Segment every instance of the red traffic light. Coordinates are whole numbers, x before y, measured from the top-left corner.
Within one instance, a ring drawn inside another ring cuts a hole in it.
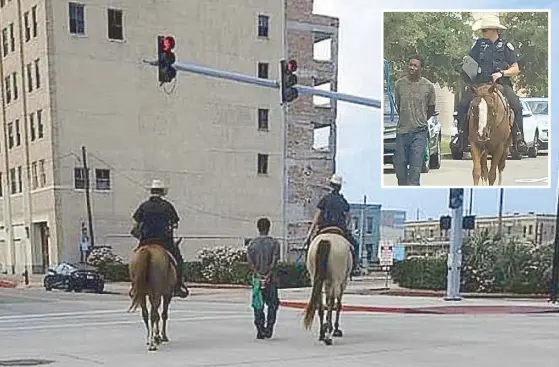
[[[163,39],[162,44],[163,48],[162,46],[164,52],[167,52],[171,50],[175,47],[175,41],[174,37],[170,36],[165,36]]]
[[[290,60],[286,65],[286,71],[290,73],[292,73],[296,71],[297,69],[297,62],[294,60]]]

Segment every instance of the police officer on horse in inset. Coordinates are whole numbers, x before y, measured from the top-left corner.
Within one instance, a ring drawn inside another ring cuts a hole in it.
[[[151,244],[158,244],[165,248],[176,260],[176,265],[172,260],[171,262],[175,267],[177,274],[177,282],[175,292],[175,296],[185,298],[189,295],[189,291],[184,283],[183,266],[184,261],[179,248],[174,242],[173,235],[174,230],[177,226],[180,219],[173,205],[162,197],[167,194],[168,188],[159,180],[153,180],[150,189],[151,197],[140,205],[133,215],[136,224],[131,234],[140,241],[138,247]]]
[[[474,31],[482,30],[482,38],[477,39],[470,51],[469,55],[478,65],[477,77],[470,81],[474,84],[497,82],[503,86],[503,93],[515,114],[512,132],[516,142],[517,150],[521,153],[525,153],[527,148],[523,135],[523,122],[522,107],[518,97],[514,91],[510,77],[520,74],[518,59],[513,45],[500,37],[499,30],[508,29],[501,24],[498,15],[488,15],[476,21],[472,27]],[[459,123],[461,150],[466,151],[468,142],[468,128],[467,115],[473,96],[473,92],[469,86],[462,95],[462,99],[457,108],[457,116]]]
[[[305,242],[305,247],[309,244],[315,228],[318,229],[317,233],[328,227],[336,227],[340,229],[345,237],[351,244],[350,248],[353,259],[353,264],[352,273],[356,272],[358,265],[358,260],[354,250],[359,246],[348,227],[351,219],[349,214],[350,206],[346,199],[340,192],[342,185],[342,177],[334,174],[330,180],[330,184],[332,191],[323,197],[317,205],[318,210],[314,217]]]

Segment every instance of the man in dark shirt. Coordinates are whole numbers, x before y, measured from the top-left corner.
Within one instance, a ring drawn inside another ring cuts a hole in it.
[[[354,250],[359,246],[348,227],[350,219],[349,213],[350,209],[349,204],[345,198],[340,192],[342,184],[342,177],[337,175],[333,175],[330,180],[330,184],[332,191],[321,199],[317,206],[318,210],[315,215],[308,233],[305,243],[307,245],[316,227],[318,232],[327,227],[337,227],[344,233],[346,238],[351,244],[350,249],[352,253],[353,261],[353,266],[352,273],[358,268],[358,260]]]
[[[478,72],[476,80],[470,80],[470,84],[494,82],[501,84],[503,88],[503,93],[515,115],[513,129],[513,133],[519,152],[525,153],[527,149],[523,134],[523,124],[522,107],[518,97],[514,91],[511,78],[520,74],[517,55],[513,45],[502,38],[499,31],[507,28],[500,24],[499,16],[493,15],[487,15],[475,22],[472,28],[475,32],[481,29],[482,37],[476,40],[468,55],[478,63]],[[469,86],[462,95],[462,99],[457,108],[458,120],[460,125],[462,149],[465,150],[467,146],[468,134],[467,113],[474,94]]]
[[[184,282],[184,277],[183,270],[184,262],[179,247],[175,245],[173,238],[173,229],[177,228],[178,223],[180,219],[173,205],[168,201],[162,198],[167,194],[167,187],[159,180],[153,180],[150,190],[151,195],[149,199],[141,204],[132,216],[136,223],[133,233],[140,241],[138,247],[148,244],[155,243],[160,245],[170,252],[177,262],[176,270],[178,279],[175,291],[175,295],[182,298],[186,298],[189,292]]]
[[[253,305],[254,311],[254,325],[256,326],[258,339],[271,338],[275,324],[277,311],[279,307],[278,283],[277,274],[277,267],[280,256],[280,243],[269,235],[271,224],[268,218],[260,218],[257,222],[257,226],[260,236],[250,241],[247,251],[247,258],[249,267],[253,275],[253,280],[259,282],[258,289],[252,290],[261,293],[263,303],[260,305]],[[267,316],[265,319],[264,310],[264,305],[267,305]]]

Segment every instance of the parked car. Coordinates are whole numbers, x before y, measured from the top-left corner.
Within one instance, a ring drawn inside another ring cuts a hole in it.
[[[536,132],[536,120],[528,104],[520,97],[520,102],[522,106],[522,110],[524,130],[524,136],[528,149],[528,157],[537,157],[538,150],[537,139],[534,139]],[[457,111],[455,110],[453,116],[454,116],[450,142],[449,146],[451,151],[452,158],[455,160],[462,160],[464,152],[470,152],[470,144],[468,143],[466,150],[462,151],[458,145],[459,138],[458,129]],[[516,152],[511,155],[512,159],[518,160],[522,159],[522,155]]]
[[[543,97],[527,97],[520,100],[524,100],[531,110],[536,121],[536,128],[535,132],[536,136],[535,140],[537,144],[537,149],[548,150],[549,128],[548,100],[549,98]]]
[[[44,278],[44,286],[47,291],[54,289],[62,289],[69,291],[81,292],[83,290],[91,290],[97,293],[103,293],[104,287],[104,277],[99,273],[95,267],[85,264],[63,262],[53,268],[49,269]]]
[[[424,161],[422,169],[422,173],[427,173],[431,169],[440,169],[442,157],[441,148],[441,125],[438,116],[439,114],[437,110],[434,115],[428,120],[429,128],[429,134],[428,143],[424,157]],[[384,117],[383,121],[384,125],[384,164],[389,164],[393,165],[393,159],[395,148],[397,126],[398,124],[398,115],[394,105],[386,93],[384,99]]]

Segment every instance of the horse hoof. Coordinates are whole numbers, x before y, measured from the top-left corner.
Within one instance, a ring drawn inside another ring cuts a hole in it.
[[[324,335],[320,335],[318,340],[320,341],[324,341],[325,337]]]
[[[148,351],[157,351],[157,346],[153,345],[150,345],[148,349]]]
[[[338,329],[334,331],[333,334],[334,337],[342,337],[343,335],[342,331],[339,329]]]
[[[169,340],[167,336],[163,336],[161,339],[162,342],[169,342]]]
[[[323,340],[324,342],[327,346],[331,346],[333,342],[332,339],[325,339]]]
[[[159,336],[156,336],[154,339],[154,340],[157,345],[161,344],[162,340],[163,339]]]

